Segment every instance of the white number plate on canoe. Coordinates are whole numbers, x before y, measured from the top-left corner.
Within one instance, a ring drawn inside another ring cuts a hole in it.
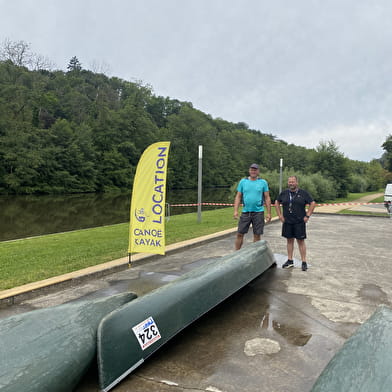
[[[132,329],[143,351],[144,350],[155,342],[161,338],[159,330],[153,318],[151,316],[134,327]]]

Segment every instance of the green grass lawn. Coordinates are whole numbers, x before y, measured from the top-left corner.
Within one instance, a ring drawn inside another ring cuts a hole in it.
[[[356,211],[348,209],[347,209],[340,211],[339,214],[354,215],[359,215],[378,216],[384,216],[382,217],[389,216],[385,208],[385,212],[376,212],[360,211]]]
[[[6,289],[70,272],[127,256],[129,223],[114,225],[30,238],[5,242],[0,242],[0,290]],[[166,245],[190,239],[235,227],[238,223],[233,218],[233,207],[214,210],[202,211],[202,223],[197,223],[197,213],[170,216],[166,224]],[[347,200],[335,200],[329,202],[345,202],[355,200],[367,194],[350,194]],[[271,208],[274,216],[275,209]]]
[[[0,242],[0,291],[9,288],[59,275],[127,256],[129,223],[88,229],[5,242]],[[231,228],[236,226],[232,208],[202,211],[202,223],[197,223],[197,213],[178,215],[171,216],[166,223],[166,241],[167,245]]]
[[[353,215],[358,215],[379,216],[388,216],[388,212],[385,208],[382,212],[374,212],[360,211],[356,211],[349,209],[345,209],[339,212],[340,214]],[[384,203],[384,197],[383,195],[381,196],[376,198],[369,201],[371,203]],[[354,197],[354,196],[355,195],[359,195],[360,194],[349,194],[353,195],[351,201],[359,198],[360,197]],[[360,195],[362,195],[361,197],[372,193],[374,192],[369,192],[371,193],[366,193]],[[382,190],[379,191],[382,192]]]
[[[339,198],[332,200],[328,200],[324,202],[326,203],[337,203],[352,202],[355,200],[357,200],[365,196],[377,193],[383,192],[383,190],[378,191],[380,192],[373,192],[353,193],[348,193],[347,197],[343,198]],[[379,202],[383,201],[383,196],[373,200],[371,201],[373,202]]]
[[[373,203],[384,203],[384,196],[381,196],[372,200],[370,201]]]

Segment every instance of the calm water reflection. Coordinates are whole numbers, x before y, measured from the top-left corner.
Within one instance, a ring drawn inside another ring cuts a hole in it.
[[[130,194],[79,194],[74,195],[12,196],[0,196],[0,241],[8,240],[46,234],[127,222],[129,218]],[[167,194],[167,202],[171,204],[190,203],[197,203],[197,190],[169,190]],[[203,190],[203,202],[219,202],[232,203],[229,188]],[[197,211],[196,207],[171,207],[171,215]],[[217,208],[203,206],[203,210]]]

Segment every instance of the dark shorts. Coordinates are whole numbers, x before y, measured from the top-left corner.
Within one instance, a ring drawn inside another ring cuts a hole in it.
[[[284,222],[282,228],[282,236],[286,238],[306,239],[306,226],[305,222],[298,223],[294,224],[291,224]]]
[[[253,232],[256,235],[261,235],[263,234],[264,222],[264,212],[243,212],[240,217],[240,219],[238,225],[238,233],[241,234],[245,234],[249,231],[250,224],[252,224]]]

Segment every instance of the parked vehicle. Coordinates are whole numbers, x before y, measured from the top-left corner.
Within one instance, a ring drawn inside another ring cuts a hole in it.
[[[384,204],[387,209],[389,214],[391,214],[391,218],[392,216],[392,184],[387,184],[385,189],[384,198]]]

